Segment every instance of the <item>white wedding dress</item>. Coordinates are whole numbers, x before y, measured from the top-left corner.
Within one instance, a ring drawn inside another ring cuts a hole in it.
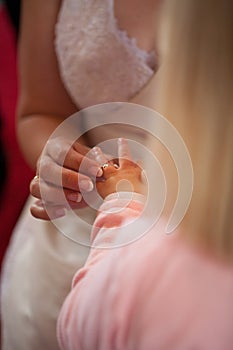
[[[77,269],[83,265],[88,254],[88,247],[75,243],[64,237],[52,223],[33,218],[30,214],[29,207],[33,199],[30,197],[15,228],[5,260],[3,270],[1,300],[3,350],[57,350],[58,346],[56,338],[56,321],[62,303],[70,289],[72,278]],[[156,61],[154,53],[148,53],[138,48],[135,40],[128,37],[126,33],[118,29],[113,8],[113,0],[63,0],[56,27],[55,46],[62,81],[73,100],[79,107],[83,108],[99,103],[113,101],[127,101],[139,91],[154,74]],[[86,232],[86,226],[80,221],[75,228],[77,234],[84,235],[88,241],[90,232]],[[94,218],[94,213],[85,208],[82,215]],[[67,231],[72,224],[67,216],[64,223]],[[97,140],[92,140],[94,144],[99,140],[96,135]]]

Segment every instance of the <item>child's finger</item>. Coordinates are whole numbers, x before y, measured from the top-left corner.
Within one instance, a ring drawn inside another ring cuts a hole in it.
[[[132,162],[131,157],[130,149],[128,144],[127,140],[123,138],[119,138],[118,141],[118,149],[119,163],[120,167],[121,167],[128,164]]]

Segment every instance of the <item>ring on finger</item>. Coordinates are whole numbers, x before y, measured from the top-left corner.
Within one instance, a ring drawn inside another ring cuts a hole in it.
[[[101,168],[103,169],[101,170],[105,170],[107,167],[112,166],[116,169],[120,168],[119,167],[118,164],[114,163],[115,164],[109,163],[104,163]]]
[[[105,170],[109,165],[109,163],[105,163],[101,166],[102,170]]]

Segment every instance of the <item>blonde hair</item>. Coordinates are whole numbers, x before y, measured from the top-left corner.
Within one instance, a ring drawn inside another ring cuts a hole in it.
[[[190,206],[183,223],[185,227],[184,234],[190,241],[200,243],[208,249],[233,261],[233,109],[233,0],[168,0],[164,5],[160,35],[161,63],[159,101],[159,111],[172,122],[183,138],[189,150],[193,165],[194,173],[194,186],[193,195]]]

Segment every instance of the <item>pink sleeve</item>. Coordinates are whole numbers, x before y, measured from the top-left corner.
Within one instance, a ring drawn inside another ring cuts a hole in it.
[[[111,315],[112,304],[104,305],[107,300],[105,300],[105,291],[111,287],[112,283],[112,264],[117,263],[116,256],[123,253],[125,247],[115,247],[114,244],[121,233],[121,226],[131,222],[140,215],[144,206],[144,196],[134,193],[132,199],[132,194],[122,193],[124,198],[118,198],[117,194],[113,194],[107,197],[100,209],[94,224],[91,236],[91,241],[92,247],[86,264],[75,274],[72,285],[72,289],[63,306],[59,317],[57,330],[59,342],[62,349],[82,349],[85,342],[87,342],[84,347],[93,349],[97,349],[98,338],[101,333],[105,331],[104,327],[100,329],[99,317],[109,312]],[[91,330],[92,338],[87,336]],[[99,301],[95,304],[95,298]],[[108,348],[111,349],[111,343]],[[96,312],[94,316],[94,308]]]
[[[58,322],[58,333],[61,349],[66,350],[113,350],[152,350],[156,349],[173,350],[201,349],[232,350],[233,338],[232,326],[233,322],[233,270],[232,265],[227,265],[187,244],[180,238],[178,233],[169,236],[163,234],[164,224],[163,219],[143,237],[130,244],[116,248],[116,244],[122,233],[122,227],[128,222],[134,220],[139,225],[146,220],[144,214],[138,219],[144,206],[139,200],[135,198],[127,204],[121,199],[111,196],[106,200],[101,209],[105,209],[105,212],[100,212],[95,222],[92,234],[92,242],[93,246],[86,264],[76,275],[73,281],[73,287],[62,308]],[[123,234],[131,238],[132,230],[125,230]]]

